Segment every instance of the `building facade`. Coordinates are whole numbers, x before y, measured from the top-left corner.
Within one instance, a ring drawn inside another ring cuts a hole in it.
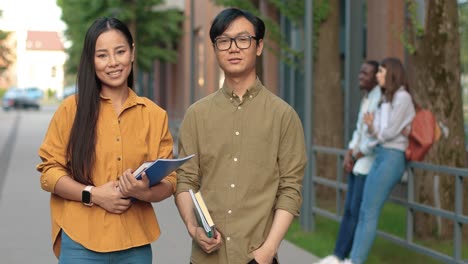
[[[177,63],[171,64],[155,62],[154,69],[149,80],[142,80],[151,87],[148,95],[167,110],[170,118],[176,122],[182,119],[186,109],[190,104],[220,88],[224,79],[223,73],[219,68],[214,55],[213,46],[209,38],[209,31],[212,20],[224,8],[214,4],[212,0],[185,0],[182,8],[186,18],[183,24],[183,29],[185,33],[180,40],[178,47],[179,54]],[[347,29],[346,25],[352,18],[347,17],[347,12],[351,17],[354,12],[348,12],[350,7],[345,0],[339,0],[341,26],[340,31],[340,53],[343,65],[346,65],[347,52],[353,52],[363,54],[358,58],[359,64],[366,59],[381,60],[386,57],[391,56],[398,57],[404,61],[405,53],[401,38],[404,29],[405,13],[404,0],[361,0],[362,17],[358,29],[364,31],[362,45],[349,50],[350,43],[345,34],[346,30],[351,30],[351,36],[356,28]],[[265,42],[267,46],[258,62],[258,75],[268,89],[289,101],[288,97],[301,97],[304,93],[304,85],[301,77],[294,71],[290,77],[284,75],[284,68],[288,66],[278,58],[279,49],[275,42],[269,39],[268,27]],[[298,48],[302,47],[303,37],[293,33],[297,31],[282,15],[275,7],[266,0],[254,1],[263,16],[267,16],[281,24],[284,36],[291,43],[296,43]],[[359,96],[351,100],[350,112],[358,108]],[[351,74],[357,75],[359,68],[354,66],[351,70]],[[358,90],[356,77],[353,84],[343,87],[353,87]],[[349,81],[342,76],[343,82]],[[355,115],[345,118],[354,119]],[[291,104],[297,108],[302,106]]]

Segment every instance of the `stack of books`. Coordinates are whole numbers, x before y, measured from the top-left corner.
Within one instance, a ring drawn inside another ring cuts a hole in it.
[[[201,228],[202,226],[205,231],[206,235],[210,238],[216,237],[216,230],[215,225],[213,221],[206,205],[200,192],[198,190],[195,194],[191,188],[189,191],[194,205],[194,212],[198,222],[198,223]]]

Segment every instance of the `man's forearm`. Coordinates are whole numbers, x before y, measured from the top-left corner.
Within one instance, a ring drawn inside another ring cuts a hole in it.
[[[194,218],[192,201],[189,192],[182,192],[175,196],[175,198],[176,204],[180,215],[184,223],[185,224],[190,236],[192,237],[194,236],[197,225],[195,218]]]
[[[288,229],[291,224],[294,217],[290,212],[281,209],[277,209],[274,216],[273,223],[267,238],[263,246],[267,247],[271,249],[276,253]]]

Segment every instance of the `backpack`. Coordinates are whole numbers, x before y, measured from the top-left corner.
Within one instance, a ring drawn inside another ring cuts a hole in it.
[[[429,110],[425,109],[417,110],[416,114],[411,124],[411,131],[408,137],[409,143],[407,148],[405,152],[406,159],[412,161],[422,161],[434,142],[438,140],[441,134],[440,128],[437,124],[434,114]]]

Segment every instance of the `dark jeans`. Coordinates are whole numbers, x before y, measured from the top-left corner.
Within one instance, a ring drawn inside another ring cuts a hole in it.
[[[258,264],[258,262],[254,259],[252,260],[247,264]],[[277,258],[274,258],[272,264],[278,264],[278,263],[276,259]]]
[[[257,264],[259,263],[254,260],[256,259],[251,260],[249,263],[246,264]],[[278,264],[278,263],[276,259],[277,258],[274,258],[272,264]]]
[[[353,242],[355,230],[357,225],[358,221],[362,198],[364,185],[367,177],[363,175],[354,175],[353,173],[349,173],[348,178],[348,188],[345,203],[344,211],[340,226],[340,228],[334,251],[334,255],[343,260],[347,257],[351,250]]]

